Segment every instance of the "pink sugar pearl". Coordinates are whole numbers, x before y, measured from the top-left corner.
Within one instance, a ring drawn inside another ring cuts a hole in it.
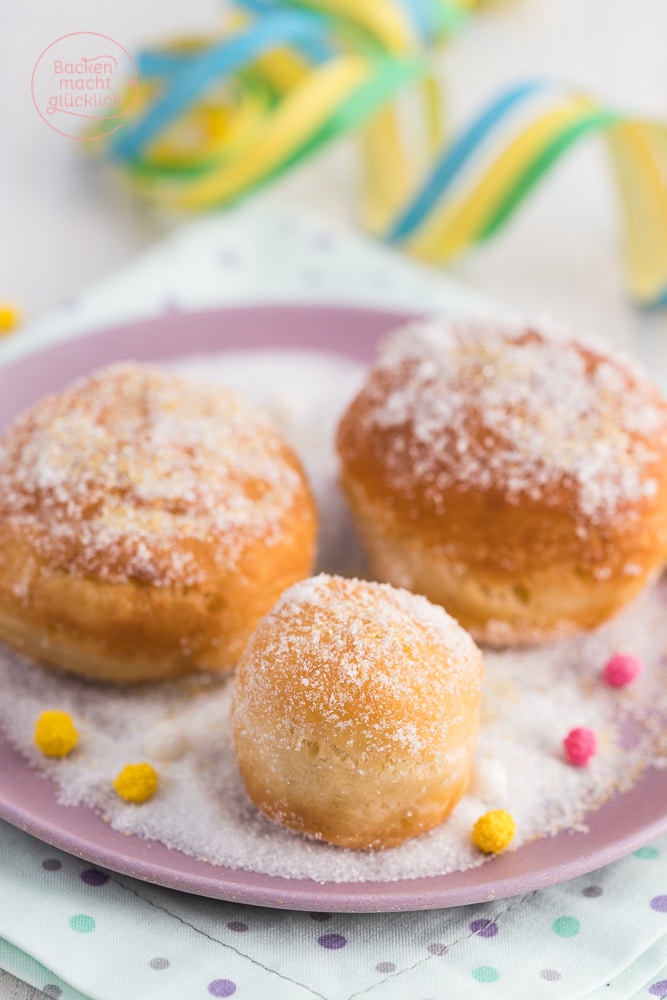
[[[579,727],[570,731],[567,736],[563,741],[564,750],[567,758],[570,763],[576,766],[585,766],[594,755],[597,748],[597,742],[595,734],[592,730],[584,727]]]
[[[603,670],[603,677],[607,684],[613,687],[623,687],[628,685],[638,677],[642,670],[642,663],[638,658],[630,654],[621,654],[615,655],[608,661]]]

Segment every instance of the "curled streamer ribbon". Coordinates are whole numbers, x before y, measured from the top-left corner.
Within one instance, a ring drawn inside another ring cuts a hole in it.
[[[445,262],[498,233],[550,168],[575,144],[596,133],[603,138],[617,184],[625,234],[625,253],[631,294],[642,306],[667,306],[667,126],[611,110],[583,95],[542,80],[521,82],[495,98],[461,134],[445,143],[443,132],[443,94],[428,65],[429,48],[449,37],[480,4],[474,0],[301,0],[236,0],[232,22],[222,36],[184,40],[138,55],[139,99],[128,124],[105,141],[107,150],[124,168],[131,185],[145,198],[173,210],[199,211],[229,204],[258,188],[345,133],[360,130],[364,169],[363,209],[365,225],[378,235],[430,262]],[[417,156],[413,126],[409,136],[396,97],[409,83],[419,86],[423,140]]]

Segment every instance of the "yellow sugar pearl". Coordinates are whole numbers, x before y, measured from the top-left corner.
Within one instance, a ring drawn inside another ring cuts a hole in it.
[[[114,787],[119,796],[127,801],[135,803],[142,803],[151,798],[157,789],[158,775],[154,768],[149,763],[127,764],[113,782]]]
[[[0,301],[0,336],[11,332],[20,324],[20,311],[16,305],[6,301]]]
[[[71,717],[67,712],[56,710],[50,710],[42,713],[35,724],[34,741],[37,747],[46,755],[52,757],[65,757],[71,752],[78,742],[78,734]]]
[[[498,853],[504,850],[510,844],[515,832],[515,823],[513,818],[506,810],[495,810],[483,814],[475,823],[472,832],[472,841],[475,847],[486,853]]]

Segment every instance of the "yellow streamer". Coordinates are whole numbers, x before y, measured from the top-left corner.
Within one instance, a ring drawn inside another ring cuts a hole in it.
[[[549,81],[525,81],[502,93],[443,154],[443,90],[421,56],[457,21],[455,7],[463,11],[483,7],[492,0],[423,0],[419,11],[401,0],[284,0],[251,13],[237,11],[232,23],[243,31],[229,34],[229,50],[184,67],[184,88],[169,59],[163,62],[160,78],[140,83],[134,130],[125,141],[109,138],[112,153],[125,162],[135,189],[170,208],[199,210],[229,203],[311,153],[321,145],[363,123],[363,212],[367,226],[431,262],[446,261],[498,230],[539,179],[575,141],[603,129],[621,194],[630,281],[635,297],[646,304],[667,302],[667,128],[657,123],[627,120],[579,95],[562,96]],[[418,69],[424,132],[418,137],[392,99],[398,87]],[[217,37],[185,40],[165,50],[194,54],[221,40]],[[507,137],[517,110],[529,109],[540,99],[531,121]],[[488,160],[490,137],[506,138],[500,151],[495,140]],[[193,97],[184,109],[184,96],[190,86]],[[551,100],[551,110],[544,112],[544,98]],[[477,166],[486,155],[486,167]]]
[[[366,61],[355,55],[344,55],[330,62],[310,75],[304,83],[290,91],[266,123],[261,135],[236,159],[220,172],[193,183],[185,191],[169,190],[166,183],[160,191],[154,183],[145,190],[148,196],[160,198],[166,195],[172,208],[191,210],[205,209],[214,203],[232,199],[273,169],[319,125],[323,123],[349,95],[367,79],[370,71]]]
[[[651,300],[664,289],[667,272],[667,199],[665,182],[653,146],[659,139],[654,130],[640,124],[630,123],[615,128],[608,138],[609,145],[617,175],[625,223],[625,252],[631,287],[634,295],[641,301]],[[667,150],[662,149],[663,159]]]
[[[391,54],[399,54],[415,50],[418,44],[411,25],[402,11],[388,0],[308,0],[308,6],[312,9],[338,16],[357,24],[367,31]]]
[[[424,259],[444,261],[453,257],[474,240],[483,223],[504,192],[508,190],[513,180],[525,165],[546,142],[561,129],[575,121],[581,114],[592,106],[590,101],[581,97],[574,97],[562,106],[545,115],[519,135],[503,152],[472,190],[463,200],[453,204],[434,216],[433,220],[409,242],[409,249],[416,255]]]

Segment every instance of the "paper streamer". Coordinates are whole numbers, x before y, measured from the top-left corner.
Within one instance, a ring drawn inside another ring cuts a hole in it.
[[[497,233],[572,145],[596,134],[603,139],[616,180],[625,234],[625,250],[630,290],[636,302],[649,307],[667,305],[667,126],[630,117],[547,80],[522,81],[496,97],[460,135],[446,142],[443,136],[443,97],[439,83],[429,72],[428,51],[460,28],[477,4],[472,0],[289,0],[236,0],[231,22],[220,36],[183,40],[138,55],[139,91],[136,109],[129,123],[106,140],[106,151],[122,165],[133,188],[150,201],[174,211],[202,211],[226,205],[245,196],[346,133],[359,131],[365,175],[362,205],[365,225],[378,235],[430,262],[446,262]],[[410,84],[417,91],[410,112],[419,111],[424,139],[416,156],[414,130],[406,136],[404,116],[395,98]]]

